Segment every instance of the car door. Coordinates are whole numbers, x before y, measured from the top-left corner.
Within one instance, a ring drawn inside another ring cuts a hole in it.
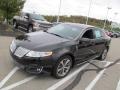
[[[76,60],[78,63],[83,62],[87,60],[91,59],[95,56],[96,52],[95,47],[96,49],[95,41],[94,30],[92,29],[87,29],[80,38],[79,42],[77,46],[76,56]]]
[[[26,28],[27,29],[29,24],[30,16],[30,14],[26,13],[23,20],[24,28]]]
[[[106,41],[104,37],[104,34],[102,30],[98,28],[94,28],[95,42],[95,47],[97,56],[98,55],[105,49],[105,45]]]
[[[21,27],[24,27],[24,21],[23,23],[24,19],[25,13],[21,13],[20,20],[19,22]]]
[[[20,13],[19,19],[18,22],[19,25],[22,26],[22,22],[23,18],[22,19],[23,13]]]

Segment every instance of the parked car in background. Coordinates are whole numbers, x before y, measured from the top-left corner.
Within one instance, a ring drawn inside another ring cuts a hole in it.
[[[28,32],[32,32],[40,30],[46,30],[51,27],[52,27],[52,23],[48,22],[44,17],[38,14],[25,13],[23,12],[19,15],[21,16],[14,16],[13,20],[13,24],[14,28],[18,28],[20,26],[21,27]]]
[[[55,26],[62,23],[64,22],[53,22],[53,26]]]
[[[99,28],[92,26],[80,24],[72,23],[62,23],[51,28],[45,32],[42,31],[30,33],[16,37],[17,38],[13,40],[10,46],[10,52],[16,64],[21,67],[25,70],[30,73],[38,74],[41,73],[42,70],[47,70],[51,71],[52,75],[57,78],[62,78],[66,76],[74,65],[81,63],[85,63],[86,61],[94,59],[103,60],[105,59],[110,46],[111,38],[105,34],[105,31]]]
[[[112,32],[111,37],[117,38],[120,37],[120,33],[118,32]]]
[[[113,33],[107,30],[105,30],[106,36],[107,34],[110,38],[112,34]]]

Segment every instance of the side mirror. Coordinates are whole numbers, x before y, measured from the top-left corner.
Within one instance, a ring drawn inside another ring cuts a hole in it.
[[[81,38],[79,41],[80,45],[82,43],[86,43],[90,41],[90,39],[88,38]]]
[[[24,16],[25,19],[29,19],[29,17],[28,16]]]

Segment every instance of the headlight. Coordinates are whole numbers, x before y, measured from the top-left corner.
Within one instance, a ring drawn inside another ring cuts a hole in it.
[[[14,52],[16,48],[16,45],[14,40],[13,40],[10,46],[11,53],[12,52]]]
[[[33,22],[34,27],[39,27],[39,23],[34,22],[34,24]]]
[[[52,52],[41,52],[31,51],[27,54],[26,55],[26,56],[31,57],[42,57],[51,56],[52,54]]]

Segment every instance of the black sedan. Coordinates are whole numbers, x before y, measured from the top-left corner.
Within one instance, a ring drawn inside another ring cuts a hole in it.
[[[47,31],[43,31],[35,32],[24,35],[19,36],[15,38],[12,42],[10,46],[10,52],[16,64],[30,73],[34,73],[38,74],[42,72],[41,71],[49,70],[54,77],[58,78],[62,78],[66,76],[74,65],[85,62],[92,59],[104,60],[106,58],[108,50],[109,50],[110,41],[111,41],[110,37],[106,35],[105,31],[93,26],[85,25],[81,24],[69,23],[62,23],[51,28]]]

